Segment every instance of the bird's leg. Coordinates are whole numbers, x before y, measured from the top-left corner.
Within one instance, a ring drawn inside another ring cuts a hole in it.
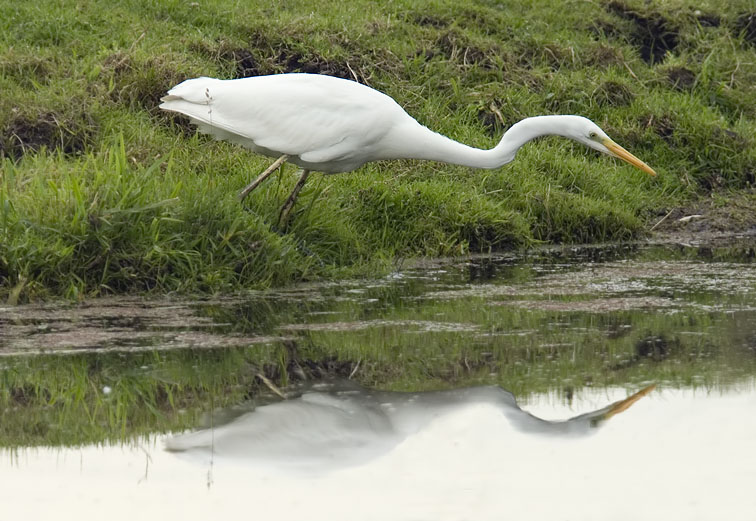
[[[294,205],[299,193],[303,187],[311,171],[303,168],[302,174],[289,197],[282,207],[279,215],[278,224],[278,228],[284,228],[286,224],[289,214]]]
[[[270,175],[284,163],[289,157],[289,156],[285,154],[280,157],[254,181],[251,183],[240,192],[239,197],[240,201],[243,201],[245,197]]]

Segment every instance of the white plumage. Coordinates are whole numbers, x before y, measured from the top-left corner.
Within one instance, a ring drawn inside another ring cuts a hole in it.
[[[477,407],[490,407],[502,414],[511,428],[500,433],[503,443],[523,441],[515,435],[519,432],[532,435],[571,436],[586,435],[612,417],[625,410],[654,389],[653,384],[627,398],[595,411],[585,413],[565,421],[547,421],[520,409],[513,394],[499,387],[493,386],[413,393],[380,391],[363,388],[351,381],[336,380],[326,383],[318,383],[297,398],[259,407],[226,423],[217,424],[210,428],[181,434],[166,439],[166,447],[169,451],[184,453],[189,457],[210,455],[238,462],[248,460],[272,463],[281,468],[285,466],[326,470],[363,463],[392,450],[403,441],[423,430],[434,421]]]
[[[576,140],[590,147],[619,158],[653,175],[654,170],[615,143],[594,123],[581,116],[539,116],[525,119],[512,126],[493,149],[481,150],[459,143],[426,128],[409,115],[390,97],[372,88],[345,79],[313,74],[283,74],[228,80],[202,77],[185,81],[170,90],[162,100],[161,109],[185,114],[201,131],[246,147],[258,153],[280,159],[240,194],[245,196],[286,160],[303,167],[304,173],[281,212],[279,222],[284,221],[310,171],[333,173],[351,171],[370,161],[407,158],[433,160],[479,168],[497,168],[513,160],[518,149],[527,142],[541,135],[559,135]]]
[[[228,80],[201,78],[188,80],[173,88],[164,99],[161,108],[186,114],[202,131],[242,145],[256,152],[275,157],[285,154],[290,156],[289,161],[307,169],[331,173],[351,171],[365,163],[389,152],[385,144],[387,133],[394,127],[396,122],[404,119],[414,122],[393,99],[375,90],[351,81],[326,76],[307,74],[288,74]]]

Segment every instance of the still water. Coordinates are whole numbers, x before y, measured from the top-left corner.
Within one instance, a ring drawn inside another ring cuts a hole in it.
[[[522,254],[428,262],[400,268],[388,277],[298,287],[205,300],[106,299],[74,305],[49,304],[0,308],[0,519],[144,519],[299,518],[322,519],[753,519],[756,505],[756,274],[754,241],[718,243],[547,249]]]

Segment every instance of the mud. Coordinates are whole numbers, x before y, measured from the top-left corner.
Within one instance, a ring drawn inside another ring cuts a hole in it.
[[[756,46],[756,12],[752,12],[750,13],[744,13],[738,17],[734,25],[735,34],[736,38],[742,36],[744,40],[752,45]]]
[[[434,49],[448,60],[464,66],[476,65],[485,69],[492,69],[495,65],[491,55],[497,51],[489,50],[481,48],[473,44],[460,32],[451,29],[445,31],[438,36],[434,43]]]
[[[631,104],[635,98],[635,96],[630,87],[622,83],[614,81],[608,81],[601,84],[592,94],[592,99],[600,106],[626,106]]]
[[[612,1],[605,5],[607,10],[623,19],[630,21],[633,25],[633,30],[628,36],[631,43],[639,50],[641,58],[647,63],[652,64],[659,63],[663,61],[668,51],[672,51],[679,45],[679,31],[671,20],[666,19],[662,14],[651,10],[641,13],[621,1]]]
[[[199,47],[195,49],[222,62],[229,63],[235,68],[234,78],[296,72],[328,75],[364,83],[368,83],[367,76],[362,72],[364,60],[359,49],[354,48],[352,43],[335,46],[343,48],[349,58],[339,59],[327,58],[310,50],[307,46],[299,47],[283,38],[273,39],[260,32],[252,32],[249,36],[249,46],[233,46],[224,41],[219,42],[214,48],[206,47]]]
[[[181,68],[178,64],[172,63],[165,57],[153,57],[145,59],[136,58],[125,52],[118,52],[107,56],[103,62],[103,68],[112,72],[113,76],[114,87],[110,93],[110,97],[113,101],[129,106],[133,105],[155,114],[163,113],[158,108],[160,101],[168,89],[193,75],[188,71]]]
[[[666,71],[667,79],[673,88],[680,90],[691,90],[695,85],[697,78],[695,73],[689,69],[680,66],[678,67],[672,67]]]
[[[474,332],[479,330],[480,326],[470,323],[439,322],[422,320],[391,320],[378,319],[374,320],[350,322],[334,322],[303,324],[290,324],[281,326],[279,329],[283,331],[356,331],[374,328],[401,328],[405,331],[416,332]]]
[[[756,235],[756,193],[753,189],[736,195],[728,193],[725,201],[717,196],[702,197],[686,206],[661,209],[656,220],[651,223],[653,230],[652,238],[661,242],[695,243]]]
[[[676,126],[674,119],[670,116],[667,115],[659,116],[651,114],[642,120],[642,125],[647,128],[652,128],[654,132],[666,142],[670,143],[673,139]]]
[[[669,262],[661,261],[602,262],[576,262],[574,266],[583,265],[579,270],[554,269],[554,273],[546,273],[534,280],[520,285],[480,284],[470,285],[462,288],[428,292],[417,298],[435,300],[448,300],[482,298],[489,300],[491,305],[543,311],[602,313],[652,308],[674,312],[690,308],[713,310],[712,305],[687,301],[677,297],[703,292],[719,292],[730,295],[747,294],[756,282],[756,275],[742,272],[742,265],[720,262],[714,265],[696,260],[678,260]],[[701,260],[710,260],[711,249],[700,248]],[[750,250],[738,253],[740,257],[748,258]],[[751,255],[756,256],[756,250]]]
[[[77,305],[32,305],[0,307],[0,356],[18,354],[35,354],[49,352],[64,354],[69,353],[121,351],[162,350],[181,348],[203,348],[208,349],[234,347],[285,341],[287,336],[245,335],[227,331],[227,324],[200,314],[194,302],[165,300],[161,301],[146,301],[130,298],[109,298],[95,300]]]
[[[265,74],[257,61],[253,55],[248,49],[242,48],[232,48],[226,50],[221,56],[222,59],[232,62],[235,66],[234,78],[242,78],[256,76]]]
[[[517,301],[500,301],[495,304],[517,307],[526,309],[546,311],[604,313],[608,312],[671,307],[675,303],[670,299],[655,297],[619,297],[615,298],[597,298],[589,300],[539,300]]]
[[[0,157],[8,157],[15,160],[30,152],[36,152],[43,148],[50,150],[59,150],[65,154],[77,154],[81,152],[92,142],[97,126],[91,117],[84,113],[70,114],[57,113],[48,111],[32,115],[18,112],[11,116],[5,125],[0,131]]]
[[[425,13],[413,13],[407,16],[410,22],[420,26],[431,27],[438,29],[446,28],[451,24],[449,20],[441,17],[432,15]]]
[[[626,62],[621,50],[614,47],[602,44],[597,44],[596,46],[592,47],[587,50],[587,62],[589,65],[598,66],[604,69],[614,65],[621,65]]]
[[[501,136],[506,129],[503,121],[501,121],[497,114],[490,110],[480,110],[478,113],[478,119],[485,129],[487,134],[491,137],[496,137]]]
[[[721,17],[715,13],[705,12],[698,10],[694,13],[699,24],[703,27],[719,27],[721,24]]]
[[[275,58],[275,62],[281,67],[281,71],[286,73],[295,72],[318,74],[322,74],[360,82],[359,76],[354,71],[348,61],[342,61],[330,60],[315,53],[309,54],[305,54],[289,50],[282,50]]]

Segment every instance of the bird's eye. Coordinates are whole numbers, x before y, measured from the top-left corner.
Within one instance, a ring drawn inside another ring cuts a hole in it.
[[[589,133],[589,138],[594,139],[597,137],[597,133],[593,131]]]

